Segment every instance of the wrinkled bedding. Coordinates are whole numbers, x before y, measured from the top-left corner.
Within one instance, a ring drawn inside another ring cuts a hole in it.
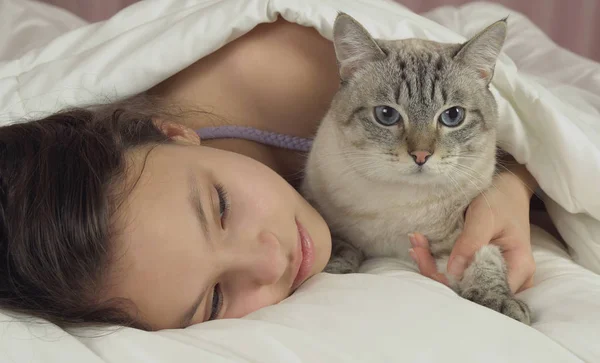
[[[278,16],[314,28],[329,39],[337,10],[346,11],[364,24],[375,37],[390,39],[414,37],[460,43],[491,22],[509,15],[509,35],[495,72],[492,89],[498,101],[501,121],[499,136],[501,146],[527,167],[539,182],[548,211],[567,247],[539,228],[531,228],[537,269],[534,287],[520,294],[533,310],[533,324],[530,328],[456,296],[451,290],[416,273],[399,261],[387,259],[369,260],[360,274],[341,276],[321,274],[304,284],[296,294],[279,304],[258,311],[242,319],[216,321],[178,330],[151,333],[125,328],[112,331],[66,330],[0,311],[0,362],[27,362],[273,362],[600,362],[600,194],[600,65],[558,47],[526,18],[498,5],[476,3],[457,8],[443,7],[421,16],[391,1],[375,0],[147,0],[125,9],[108,21],[89,25],[72,15],[33,1],[0,0],[0,117],[1,124],[43,115],[67,106],[88,104],[129,96],[149,88],[254,28],[258,23],[274,21]]]

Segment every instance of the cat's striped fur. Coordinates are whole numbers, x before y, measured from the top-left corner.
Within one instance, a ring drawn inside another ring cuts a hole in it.
[[[302,191],[328,221],[334,237],[333,254],[326,271],[339,273],[356,271],[364,256],[397,256],[409,260],[407,233],[420,232],[428,238],[440,271],[445,271],[447,258],[463,226],[465,210],[472,200],[491,185],[495,166],[497,109],[495,99],[489,89],[497,57],[505,39],[506,20],[499,21],[481,32],[464,44],[447,44],[415,39],[394,41],[374,40],[362,26],[347,14],[339,14],[334,26],[334,40],[342,83],[318,131],[309,157]],[[490,245],[479,250],[461,281],[452,281],[452,287],[462,296],[528,324],[531,318],[527,306],[513,296],[507,283],[505,262],[499,249]],[[450,127],[447,120],[457,120],[452,115],[460,115],[464,116],[460,124]],[[390,126],[381,123],[395,120],[395,112],[399,114],[399,121]]]

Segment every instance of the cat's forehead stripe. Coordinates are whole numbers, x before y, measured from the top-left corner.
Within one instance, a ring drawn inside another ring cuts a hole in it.
[[[393,54],[392,62],[394,63],[396,76],[394,94],[395,101],[402,105],[402,99],[411,102],[418,102],[428,105],[433,105],[439,102],[446,103],[448,99],[448,93],[443,87],[442,79],[443,73],[447,71],[447,66],[451,59],[443,47],[431,42],[426,42],[419,40],[409,39],[395,42],[386,42],[381,45],[388,49],[388,54]]]

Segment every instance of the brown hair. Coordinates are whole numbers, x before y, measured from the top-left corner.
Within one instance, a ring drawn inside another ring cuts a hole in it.
[[[92,323],[142,326],[124,311],[125,301],[113,300],[101,303],[100,298],[112,253],[110,241],[114,231],[111,220],[123,194],[127,151],[140,146],[170,142],[154,123],[152,119],[175,116],[160,107],[158,100],[142,95],[121,102],[98,107],[69,109],[39,120],[0,127],[0,308],[40,317],[63,327]]]

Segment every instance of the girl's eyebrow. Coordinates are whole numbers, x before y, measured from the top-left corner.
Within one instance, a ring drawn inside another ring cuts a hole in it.
[[[179,321],[179,328],[185,328],[190,325],[192,320],[198,309],[204,300],[207,290],[208,289],[202,289],[198,296],[190,307],[181,318]]]
[[[200,191],[198,187],[198,182],[194,173],[191,169],[188,175],[189,188],[190,192],[188,199],[196,215],[196,217],[203,230],[204,236],[206,241],[209,241],[208,221],[202,204]]]

